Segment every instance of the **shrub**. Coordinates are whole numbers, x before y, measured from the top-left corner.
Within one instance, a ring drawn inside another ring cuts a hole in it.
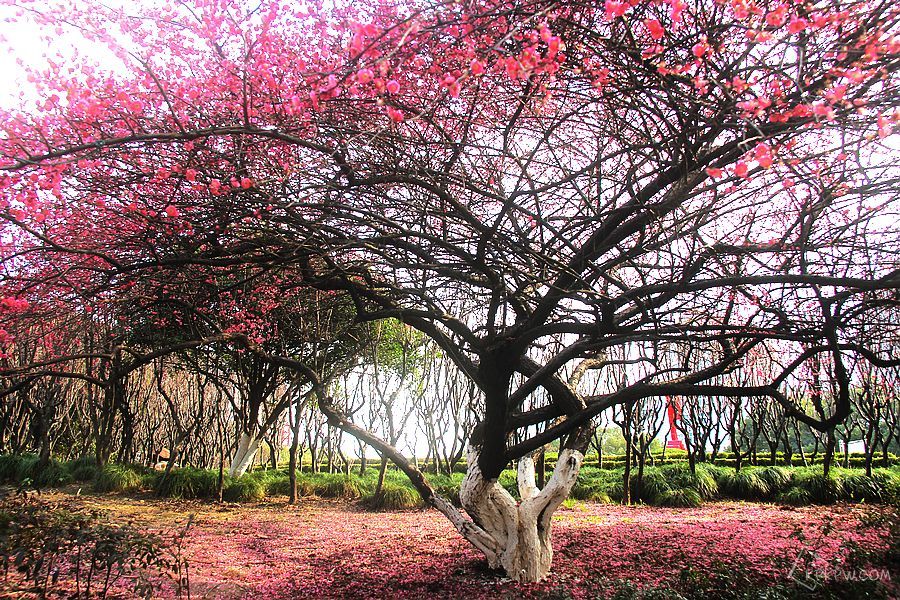
[[[24,586],[39,597],[74,597],[73,590],[77,590],[77,596],[106,598],[114,583],[129,588],[135,598],[157,597],[167,582],[180,598],[186,578],[187,563],[181,555],[180,549],[187,531],[186,527],[172,538],[143,533],[129,525],[117,525],[101,520],[98,513],[85,511],[60,503],[45,503],[32,500],[5,501],[0,509],[0,560],[6,568],[5,576],[0,583],[0,591],[13,591],[18,598]],[[174,539],[174,545],[167,547],[165,539]]]
[[[361,485],[356,481],[345,476],[340,476],[337,478],[330,478],[316,487],[316,494],[322,497],[331,498],[342,498],[350,500],[355,500],[363,497],[363,490]],[[385,488],[389,484],[385,482]]]
[[[106,492],[132,492],[141,489],[142,485],[142,476],[132,467],[127,465],[111,464],[106,465],[100,470],[94,485],[95,491],[103,493]]]
[[[769,466],[759,469],[757,472],[758,476],[765,482],[768,487],[770,495],[776,495],[787,489],[791,485],[792,479],[791,471],[787,468],[775,466]]]
[[[843,493],[842,499],[859,502],[863,501],[868,502],[882,502],[887,485],[887,481],[879,474],[873,472],[873,476],[867,476],[863,473],[847,472],[843,472],[839,474],[842,483]]]
[[[718,492],[719,488],[712,469],[706,465],[700,464],[695,465],[695,473],[691,472],[688,464],[681,463],[663,466],[660,471],[672,489],[690,489],[696,491],[702,499],[712,499]]]
[[[771,490],[769,484],[765,478],[761,476],[759,470],[748,468],[736,473],[732,471],[724,473],[718,483],[721,490],[725,495],[738,499],[753,500],[762,500],[766,499],[770,496]]]
[[[67,465],[72,477],[74,481],[82,482],[93,481],[99,475],[99,469],[95,457],[91,456],[83,456],[72,461]]]
[[[617,503],[622,501],[624,497],[624,482],[620,480],[613,484],[608,488],[606,492],[608,496],[612,501]]]
[[[323,474],[311,474],[298,478],[298,493],[302,496],[317,496],[325,498],[342,498],[350,500],[354,500],[362,498],[370,488],[370,482],[353,475],[349,476],[342,474]]]
[[[52,459],[44,468],[38,468],[36,463],[32,473],[33,484],[39,488],[58,487],[70,483],[73,479],[72,475],[66,467],[58,461]]]
[[[662,492],[657,499],[657,505],[669,507],[683,507],[688,508],[699,507],[702,503],[701,495],[695,490],[690,488],[675,488]]]
[[[665,475],[660,469],[651,467],[644,470],[643,476],[639,481],[636,472],[632,473],[631,487],[632,489],[632,500],[638,500],[650,504],[658,504],[661,497],[667,492],[672,489]]]
[[[211,498],[216,496],[218,489],[218,472],[213,470],[199,469],[191,467],[183,467],[181,468],[173,468],[168,474],[160,473],[155,479],[154,489],[157,494],[164,497],[188,499],[197,498]]]
[[[266,496],[267,488],[265,483],[261,478],[249,476],[245,474],[239,478],[230,480],[223,490],[223,499],[232,502],[258,502],[263,500]]]
[[[873,476],[879,477],[883,482],[884,488],[883,497],[883,501],[895,505],[900,505],[900,470],[895,467],[890,469],[885,468],[881,469],[877,469],[873,471]]]
[[[417,508],[422,506],[421,498],[417,492],[410,487],[392,482],[385,481],[380,494],[371,496],[366,499],[366,504],[373,509],[382,510],[397,510]]]
[[[797,486],[805,489],[809,496],[810,502],[820,504],[829,504],[842,499],[846,496],[842,481],[839,477],[832,474],[826,477],[823,472],[818,472],[812,469],[798,470],[795,474],[794,480]]]
[[[289,474],[285,472],[280,472],[277,474],[272,476],[266,480],[266,494],[270,496],[283,495],[290,495],[290,483]],[[302,478],[301,474],[297,471],[298,489],[299,494],[299,483]]]
[[[777,500],[782,503],[797,506],[807,505],[811,503],[811,497],[809,493],[805,488],[798,486],[791,486],[784,490],[777,496]]]
[[[20,462],[22,457],[18,455],[6,454],[0,456],[0,480],[5,481],[16,481],[17,474]]]
[[[576,500],[609,502],[609,496],[602,484],[595,482],[590,482],[586,484],[578,482],[571,490],[570,497]]]

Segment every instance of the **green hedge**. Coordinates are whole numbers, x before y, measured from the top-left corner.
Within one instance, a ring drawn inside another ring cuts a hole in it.
[[[694,506],[703,501],[729,499],[799,504],[845,502],[877,502],[900,503],[900,466],[874,469],[870,478],[859,468],[843,469],[836,462],[827,478],[820,467],[746,466],[738,472],[727,465],[728,455],[714,463],[698,463],[692,473],[682,453],[670,452],[675,458],[644,468],[643,478],[639,478],[637,469],[632,470],[630,495],[633,502],[675,507]],[[100,470],[90,456],[67,462],[51,461],[44,469],[38,468],[38,458],[32,454],[19,455],[0,455],[0,482],[51,487],[77,481],[94,481],[95,491],[129,493],[151,490],[161,497],[215,499],[218,491],[218,471],[188,467],[176,468],[167,474],[136,465],[107,464]],[[382,491],[376,498],[378,467],[367,470],[366,475],[335,473],[297,473],[299,495],[359,501],[372,508],[412,508],[421,506],[421,500],[405,476],[395,468],[388,469]],[[255,502],[289,493],[289,475],[286,469],[251,471],[239,478],[225,477],[223,499],[233,502]],[[624,496],[623,467],[601,469],[587,461],[571,493],[573,499],[601,502],[620,502]],[[438,493],[459,505],[459,490],[463,474],[427,475],[428,479]],[[498,481],[514,497],[518,495],[515,471],[506,470]],[[851,464],[861,457],[851,455]],[[552,463],[547,470],[548,478],[552,470]]]

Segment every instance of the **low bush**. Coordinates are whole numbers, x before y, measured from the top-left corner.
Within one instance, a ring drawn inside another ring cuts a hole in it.
[[[212,498],[217,495],[218,487],[218,471],[203,469],[198,469],[190,467],[172,468],[169,473],[160,473],[156,476],[153,487],[158,496],[184,499],[203,498]]]
[[[719,473],[712,467],[701,464],[695,465],[695,472],[691,472],[687,463],[666,465],[660,468],[660,472],[672,489],[689,489],[694,491],[703,499],[711,499],[718,494],[719,488],[715,475]]]
[[[67,467],[63,464],[51,458],[49,463],[41,469],[36,462],[32,468],[31,479],[32,485],[38,488],[46,488],[59,487],[67,484],[73,482],[73,476]]]
[[[576,500],[581,500],[608,503],[612,501],[608,492],[608,488],[601,483],[592,482],[587,484],[577,483],[571,490],[570,497]]]
[[[719,488],[723,495],[736,499],[751,500],[766,500],[771,498],[771,487],[766,477],[762,476],[759,469],[747,468],[739,472],[727,471],[721,474],[718,482]]]
[[[809,493],[805,488],[798,486],[791,486],[780,492],[776,498],[778,502],[785,504],[797,506],[803,506],[811,503],[811,497]]]
[[[289,473],[279,471],[266,479],[266,493],[270,496],[286,496],[290,494],[290,484]],[[298,489],[299,487],[299,483],[303,476],[297,471]]]
[[[67,467],[74,481],[81,482],[86,482],[95,480],[99,473],[99,469],[95,457],[91,456],[83,456],[68,463]]]
[[[769,495],[776,495],[786,490],[792,484],[792,474],[789,468],[774,466],[762,467],[757,472],[758,476],[765,482],[769,490]]]
[[[223,499],[230,502],[258,502],[264,500],[267,495],[267,486],[264,479],[246,474],[239,478],[229,480],[223,490]]]
[[[5,567],[5,577],[0,580],[0,592],[3,597],[64,597],[105,598],[109,596],[145,598],[158,597],[165,587],[180,597],[187,583],[187,564],[179,551],[188,527],[171,537],[144,533],[128,525],[119,525],[106,522],[95,512],[88,512],[59,503],[45,503],[33,500],[11,500],[0,505],[0,560]],[[174,540],[170,546],[166,540]]]
[[[702,503],[702,497],[696,490],[689,488],[675,488],[662,492],[656,500],[657,506],[674,507],[683,507],[688,508],[699,507]]]
[[[298,481],[299,494],[303,496],[317,496],[325,498],[341,498],[351,500],[361,499],[369,489],[368,481],[353,475],[319,473],[303,475]]]
[[[418,508],[422,507],[422,500],[418,493],[411,487],[397,484],[393,482],[385,481],[380,494],[368,496],[365,500],[365,504],[371,508],[379,510],[398,510]]]
[[[110,463],[104,466],[99,472],[94,484],[95,491],[103,493],[110,492],[132,492],[140,490],[143,486],[142,476],[135,468],[130,466]]]
[[[823,472],[813,468],[798,470],[794,476],[794,481],[797,486],[805,489],[809,496],[810,502],[818,504],[830,504],[845,498],[845,491],[842,479],[838,476],[831,474],[825,476]]]
[[[631,487],[631,495],[633,501],[639,501],[648,504],[657,505],[662,497],[673,488],[663,472],[658,468],[651,467],[644,470],[643,476],[639,478],[637,472],[632,472]]]

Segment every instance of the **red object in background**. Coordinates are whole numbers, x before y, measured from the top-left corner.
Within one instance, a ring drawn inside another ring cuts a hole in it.
[[[686,450],[683,440],[679,439],[676,424],[680,416],[681,407],[680,402],[677,398],[667,397],[667,409],[670,428],[669,433],[669,438],[664,446],[668,449]]]

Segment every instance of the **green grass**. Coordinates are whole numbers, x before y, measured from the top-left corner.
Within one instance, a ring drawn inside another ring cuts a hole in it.
[[[422,500],[418,493],[411,487],[398,484],[394,482],[385,481],[380,494],[367,497],[364,503],[369,507],[378,510],[398,510],[418,508],[422,507]]]
[[[140,490],[143,485],[143,481],[142,474],[132,467],[127,465],[111,464],[107,464],[99,471],[94,486],[95,491],[102,493],[115,492],[115,493],[128,492],[134,492]]]
[[[833,467],[828,478],[823,475],[821,466],[803,467],[746,467],[740,470],[699,462],[692,473],[686,460],[645,467],[642,481],[638,481],[636,468],[632,470],[632,501],[658,506],[691,507],[707,501],[727,498],[752,501],[771,501],[794,505],[827,504],[837,502],[900,503],[900,466],[874,469],[870,478],[861,469]],[[57,487],[75,481],[93,481],[97,492],[132,492],[151,488],[162,497],[214,499],[217,495],[218,471],[187,467],[173,469],[168,476],[139,466],[110,464],[99,470],[93,457],[88,456],[64,463],[53,460],[44,469],[39,469],[37,455],[0,455],[0,481],[37,486],[42,488]],[[359,501],[375,509],[407,509],[421,506],[421,499],[404,474],[393,467],[386,471],[383,493],[377,498],[373,497],[379,472],[376,464],[361,477],[356,473],[297,473],[298,495]],[[223,499],[234,502],[255,502],[290,493],[287,469],[250,471],[236,480],[226,476]],[[589,465],[582,468],[570,495],[575,501],[620,502],[623,496],[623,468],[611,469]],[[426,476],[437,493],[459,506],[459,490],[464,473]],[[518,494],[515,470],[505,470],[498,482],[516,498]]]
[[[51,459],[50,463],[41,469],[37,469],[37,462],[32,468],[31,478],[35,487],[42,488],[60,487],[72,482],[73,478],[72,474],[66,465],[55,460]]]
[[[267,496],[267,486],[264,478],[254,477],[248,473],[239,478],[229,480],[223,490],[223,500],[231,502],[258,502],[264,500]]]
[[[191,467],[184,467],[180,468],[174,468],[167,474],[163,472],[157,473],[152,479],[152,486],[157,495],[164,497],[185,499],[200,498],[212,498],[217,495],[218,487],[218,472],[214,470],[198,469]]]
[[[675,489],[670,489],[660,494],[656,503],[659,506],[674,507],[699,507],[703,500],[701,496],[696,490],[689,488],[677,488]]]
[[[67,468],[71,474],[73,480],[79,482],[86,482],[95,480],[99,474],[99,469],[95,457],[91,456],[83,456],[66,464]]]
[[[760,501],[771,499],[772,491],[768,478],[761,473],[761,469],[752,467],[743,469],[739,472],[729,471],[721,474],[718,481],[719,487],[723,495],[734,499]]]

